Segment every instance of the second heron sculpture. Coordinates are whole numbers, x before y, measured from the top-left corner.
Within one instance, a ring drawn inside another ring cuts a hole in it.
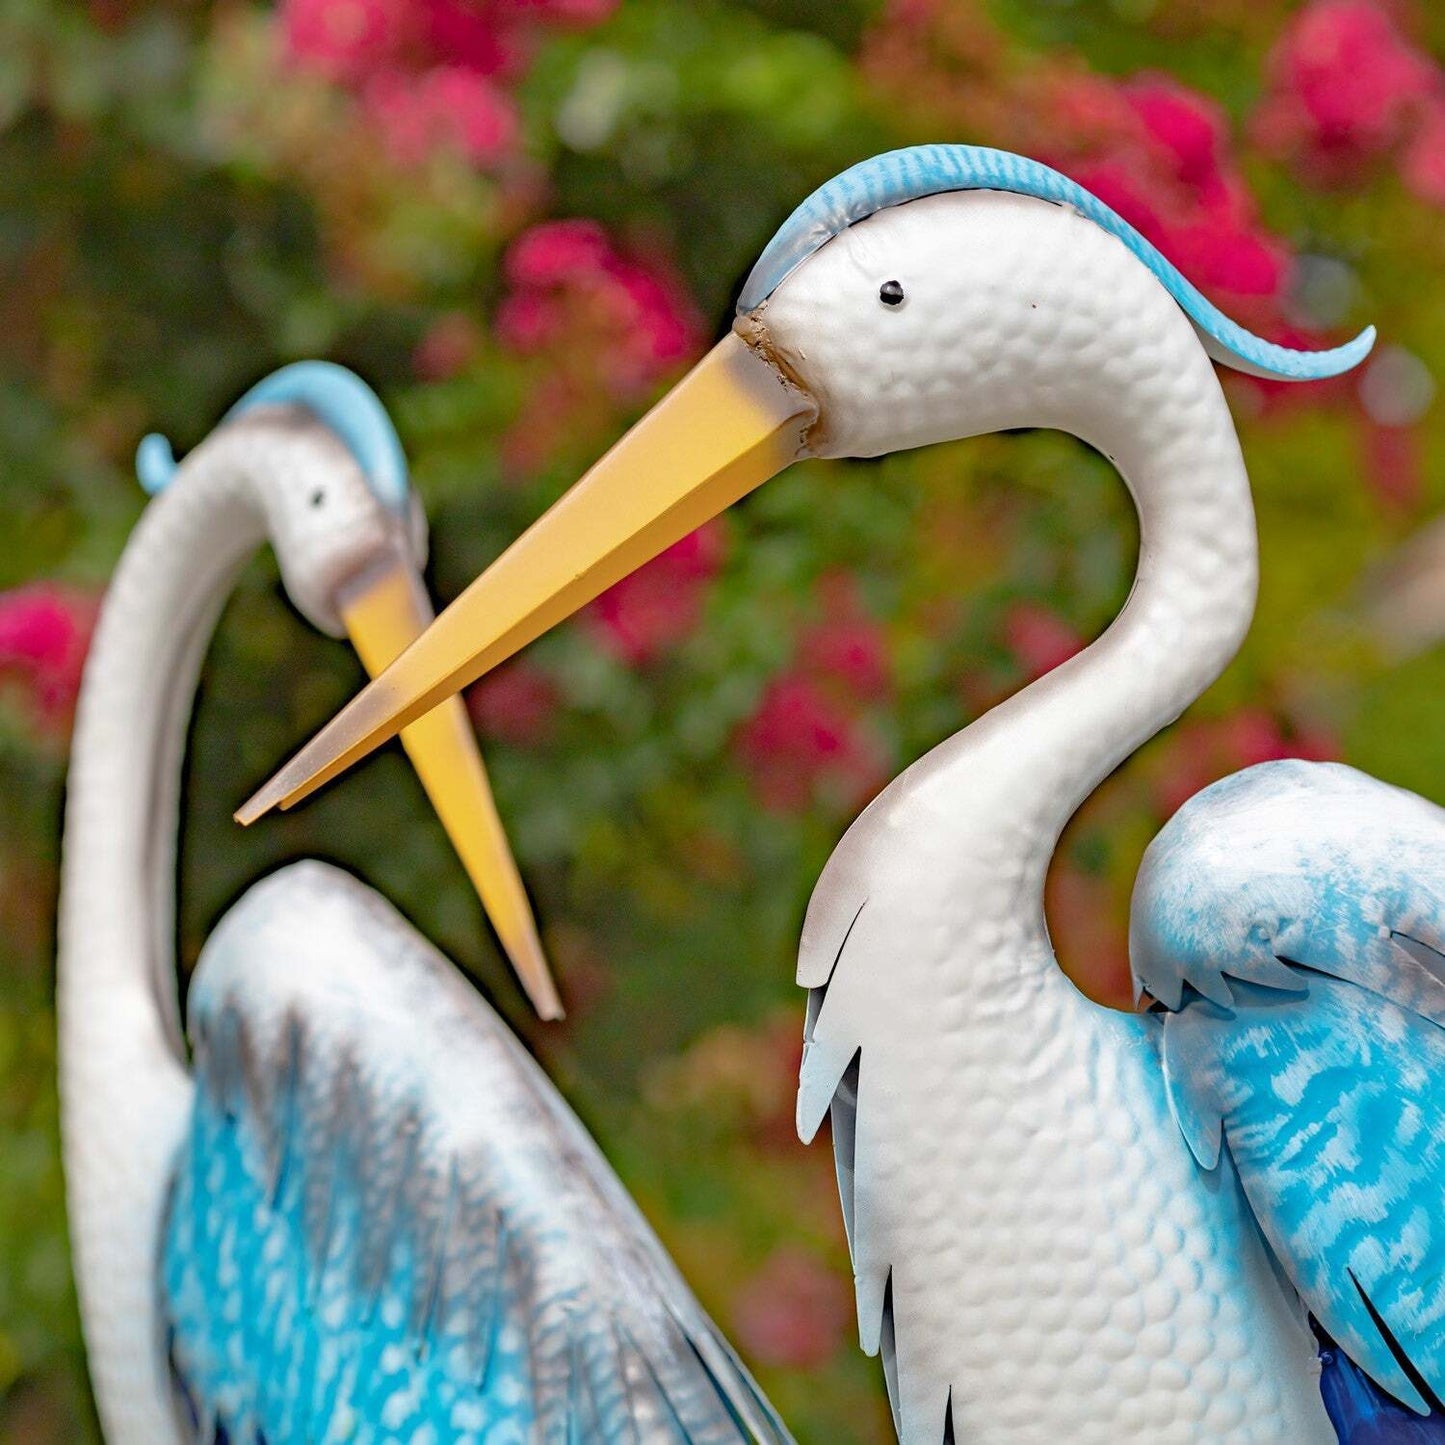
[[[351,636],[369,667],[384,663],[431,615],[418,575],[425,533],[396,436],[375,395],[342,368],[306,362],[263,381],[177,469],[159,439],[142,447],[142,474],[155,491],[112,577],[84,677],[69,775],[58,955],[60,1082],[67,1200],[82,1324],[98,1412],[108,1445],[529,1444],[533,1442],[784,1442],[784,1429],[696,1302],[582,1126],[482,997],[378,893],[324,862],[296,862],[252,886],[222,919],[202,952],[187,999],[189,1054],[182,1040],[173,936],[175,843],[186,725],[206,644],[237,571],[265,539],[275,548],[288,596],[318,628]],[[403,740],[539,1010],[556,1013],[556,1000],[462,704],[458,701]]]

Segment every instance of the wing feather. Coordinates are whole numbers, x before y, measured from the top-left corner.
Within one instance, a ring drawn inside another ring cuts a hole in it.
[[[365,1427],[412,1441],[787,1441],[785,1428],[683,1283],[643,1219],[567,1106],[480,997],[377,896],[334,868],[304,863],[253,888],[214,933],[190,997],[197,1099],[189,1151],[177,1167],[163,1250],[162,1279],[172,1365],[201,1437],[284,1442],[365,1438]]]
[[[1249,769],[1193,798],[1149,850],[1136,891],[1130,943],[1141,982],[1179,996],[1180,1008],[1164,1017],[1164,1067],[1173,1115],[1201,1166],[1211,1167],[1223,1147],[1237,1169],[1246,1198],[1291,1282],[1340,1348],[1376,1382],[1422,1415],[1445,1395],[1445,1008],[1445,811],[1346,767],[1288,762]]]

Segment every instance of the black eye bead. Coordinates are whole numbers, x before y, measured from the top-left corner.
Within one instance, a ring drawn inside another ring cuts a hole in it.
[[[902,304],[905,298],[904,290],[900,282],[895,279],[884,281],[879,290],[879,298],[882,303],[891,307],[896,307]]]
[[[310,505],[314,508],[322,506],[325,500],[325,490],[319,488],[312,493],[310,500]]]

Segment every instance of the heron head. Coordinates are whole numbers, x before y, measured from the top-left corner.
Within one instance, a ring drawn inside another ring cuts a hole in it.
[[[305,362],[284,368],[255,386],[231,409],[214,438],[227,449],[253,503],[260,508],[289,599],[318,630],[349,638],[369,675],[381,673],[433,621],[434,613],[421,576],[426,557],[426,523],[420,503],[410,488],[400,441],[381,402],[361,378],[331,363]],[[498,817],[473,731],[460,698],[452,700],[402,733],[403,744],[474,885],[523,986],[542,1017],[558,1017],[562,1011],[518,872]],[[137,457],[138,472],[147,491],[162,491],[178,471],[165,441],[148,436]]]

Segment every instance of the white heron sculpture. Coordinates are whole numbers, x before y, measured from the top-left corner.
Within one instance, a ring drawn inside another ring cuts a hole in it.
[[[60,908],[59,1029],[63,1147],[75,1270],[95,1398],[109,1445],[318,1445],[324,1441],[484,1442],[786,1439],[781,1426],[695,1301],[575,1117],[479,995],[379,896],[337,868],[308,860],[256,883],[224,917],[205,947],[188,995],[189,1059],[181,1039],[173,940],[175,833],[186,724],[207,640],[238,567],[269,537],[292,602],[322,630],[350,633],[368,667],[380,667],[430,616],[417,574],[425,536],[394,432],[374,394],[342,369],[309,362],[269,377],[176,470],[159,438],[143,444],[141,474],[159,488],[113,575],[85,673],[70,767]],[[556,998],[460,701],[403,738],[538,1008],[555,1013]]]
[[[894,152],[856,166],[810,196],[769,244],[744,288],[733,332],[243,810],[243,818],[297,798],[670,542],[801,456],[867,456],[1011,427],[1051,427],[1077,435],[1114,462],[1133,496],[1142,526],[1138,572],[1127,606],[1094,644],[907,768],[851,827],[819,880],[804,923],[798,979],[810,991],[797,1113],[805,1141],[830,1111],[864,1349],[882,1353],[898,1431],[908,1443],[1102,1442],[1402,1440],[1443,1428],[1424,1412],[1445,1387],[1445,1120],[1439,1083],[1445,1064],[1445,814],[1349,769],[1291,764],[1252,770],[1191,802],[1151,849],[1134,900],[1133,967],[1161,1007],[1130,1016],[1088,1002],[1057,968],[1044,918],[1044,877],[1062,828],[1099,781],[1194,700],[1235,654],[1255,607],[1258,553],[1248,476],[1212,360],[1288,380],[1332,375],[1362,358],[1373,333],[1328,353],[1271,346],[1226,319],[1118,215],[1057,173],[1015,155],[958,145]],[[1335,1342],[1320,1350],[1308,1316]]]

